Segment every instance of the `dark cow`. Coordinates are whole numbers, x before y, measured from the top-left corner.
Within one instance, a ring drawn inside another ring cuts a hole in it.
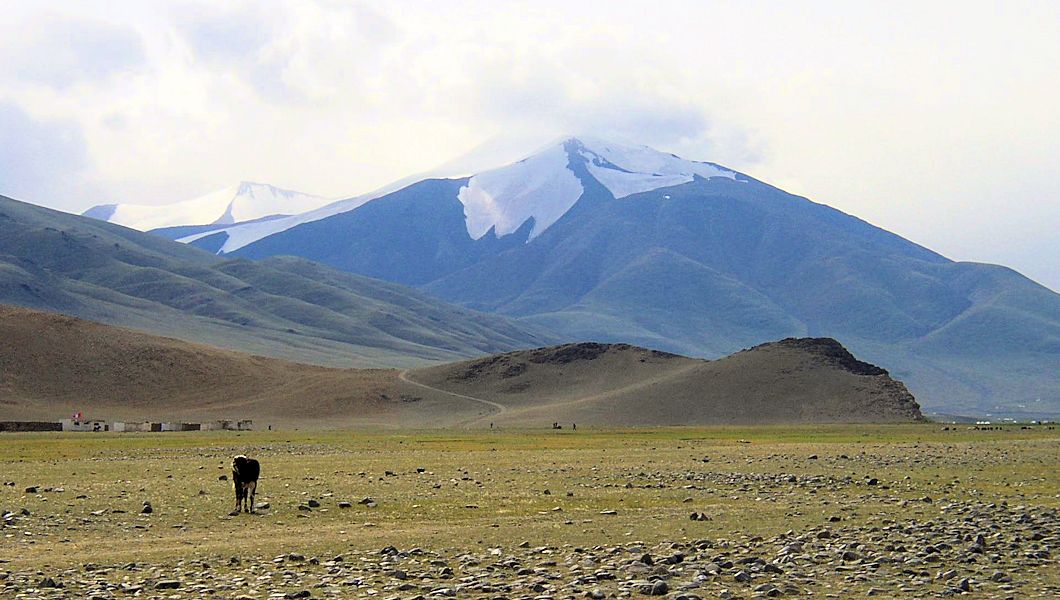
[[[235,489],[236,504],[235,513],[240,512],[241,508],[245,512],[253,512],[257,483],[260,472],[260,466],[257,460],[248,458],[244,454],[233,457],[232,466],[232,478]]]

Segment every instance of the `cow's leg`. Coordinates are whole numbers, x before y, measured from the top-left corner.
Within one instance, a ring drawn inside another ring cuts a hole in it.
[[[241,510],[244,498],[245,498],[245,489],[243,483],[238,481],[233,485],[235,486],[236,504],[235,511],[238,512]]]
[[[248,508],[248,512],[254,513],[254,507],[256,495],[256,489],[257,481],[252,481],[247,483],[249,500]]]

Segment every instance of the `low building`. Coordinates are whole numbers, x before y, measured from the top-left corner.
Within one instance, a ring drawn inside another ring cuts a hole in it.
[[[61,422],[44,422],[22,421],[0,421],[0,432],[32,432],[55,431],[63,431],[63,426]]]
[[[203,423],[201,425],[201,430],[208,430],[215,431],[219,430],[234,431],[248,431],[253,429],[253,421],[249,419],[243,420],[220,420]]]
[[[95,432],[100,432],[109,431],[109,426],[107,422],[103,420],[84,420],[62,419],[60,422],[62,426],[62,431]]]

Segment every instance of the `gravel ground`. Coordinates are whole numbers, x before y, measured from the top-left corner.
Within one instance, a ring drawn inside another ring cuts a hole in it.
[[[5,482],[3,501],[24,506],[0,511],[0,598],[372,598],[405,600],[450,597],[485,598],[747,598],[791,596],[932,598],[966,594],[986,598],[1060,598],[1055,555],[1060,544],[1056,486],[1056,441],[1022,447],[1002,443],[967,446],[931,444],[824,445],[819,457],[803,447],[732,444],[703,453],[686,441],[651,440],[651,446],[597,449],[584,464],[572,457],[524,465],[522,454],[499,452],[436,454],[436,471],[415,467],[425,455],[382,452],[370,470],[330,477],[280,472],[280,452],[330,459],[346,451],[295,444],[274,447],[270,497],[259,497],[259,515],[212,514],[196,522],[188,508],[136,499],[128,480],[98,481],[84,487],[105,498],[102,508],[79,489]],[[189,532],[221,531],[232,538],[220,552],[213,546],[131,560],[70,563],[63,555],[85,541],[115,531],[115,545],[155,537],[161,545]],[[217,489],[190,491],[182,506],[227,507],[226,481],[203,466],[201,449],[167,452],[167,459],[215,480]],[[281,554],[242,550],[237,537],[250,530],[277,538]],[[445,512],[409,516],[393,506],[405,495],[439,504]],[[138,462],[107,451],[87,459],[92,468]],[[416,527],[443,527],[452,518],[454,537],[418,536]],[[336,525],[352,531],[337,544],[323,536]],[[404,545],[371,544],[401,529]],[[342,482],[354,482],[371,497],[352,497]],[[1013,473],[1002,483],[997,474],[1007,467]],[[40,553],[29,563],[19,553]],[[643,447],[655,452],[646,460]]]

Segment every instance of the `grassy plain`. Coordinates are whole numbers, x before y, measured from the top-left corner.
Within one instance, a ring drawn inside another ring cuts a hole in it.
[[[393,432],[335,431],[212,432],[149,434],[3,434],[0,443],[0,510],[13,512],[0,530],[0,571],[11,574],[7,581],[30,581],[50,573],[67,573],[92,565],[150,564],[160,569],[198,559],[219,566],[234,557],[264,563],[293,552],[309,557],[370,556],[387,546],[458,556],[500,548],[513,553],[523,541],[532,548],[655,547],[663,543],[694,546],[699,540],[737,552],[830,527],[849,536],[870,536],[886,525],[953,524],[974,519],[996,547],[1012,543],[1001,527],[990,528],[992,508],[970,508],[972,517],[957,516],[956,507],[1004,506],[1036,515],[1060,509],[1060,431],[1041,426],[984,431],[962,426],[922,425],[851,425],[613,430],[423,431]],[[1006,547],[1005,572],[1016,581],[1016,594],[1048,595],[1060,589],[1060,575],[1051,556],[1020,562],[1028,547]],[[230,516],[234,496],[228,481],[230,457],[240,452],[258,458],[263,465],[258,500],[270,506],[254,515]],[[797,581],[802,590],[865,592],[873,586],[899,585],[885,578],[858,580],[840,568],[816,572],[810,581]],[[1056,520],[1035,524],[1039,539],[1017,536],[1032,549],[1057,542]],[[282,581],[248,588],[250,597],[286,587]],[[925,593],[943,593],[954,581],[920,586]],[[740,587],[722,574],[713,583]],[[140,514],[144,500],[151,502],[153,513]],[[690,521],[691,512],[706,514],[706,520]],[[387,590],[386,576],[380,574],[379,592]],[[64,593],[74,593],[77,584],[67,583]],[[193,593],[188,585],[172,594]]]

